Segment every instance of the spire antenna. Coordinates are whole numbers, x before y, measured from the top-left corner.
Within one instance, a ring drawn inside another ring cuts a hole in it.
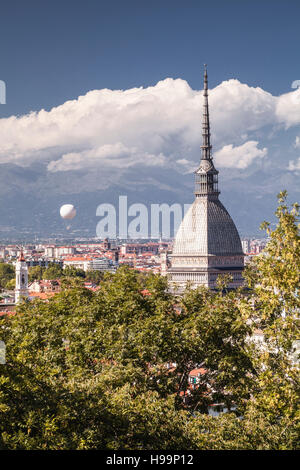
[[[208,94],[208,81],[207,68],[207,64],[204,64],[204,90],[203,94],[204,98],[203,108],[202,127],[202,144],[201,148],[202,152],[201,159],[204,160],[212,160],[211,151],[212,147],[210,141],[210,124],[209,117]]]
[[[201,158],[199,167],[195,172],[195,193],[196,197],[204,197],[217,198],[219,194],[218,185],[218,172],[214,167],[212,155],[212,146],[210,142],[210,122],[209,117],[208,94],[208,82],[207,65],[204,63],[204,77],[203,100],[202,132]]]

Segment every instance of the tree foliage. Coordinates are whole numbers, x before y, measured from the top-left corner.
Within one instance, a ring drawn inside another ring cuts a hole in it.
[[[61,266],[59,264],[55,263],[50,263],[47,268],[43,270],[42,275],[42,279],[46,280],[50,280],[59,279],[63,274],[63,270]]]
[[[85,277],[86,281],[89,281],[97,285],[99,285],[102,280],[103,280],[104,276],[104,272],[99,270],[89,270],[85,273]]]
[[[7,263],[1,262],[0,265],[0,288],[5,289],[10,280],[14,279],[15,275],[15,269],[12,265]]]
[[[141,274],[127,267],[120,267],[116,274],[105,274],[96,293],[84,288],[82,276],[65,277],[62,291],[45,302],[37,300],[20,304],[16,315],[0,318],[0,335],[6,344],[7,364],[0,366],[0,449],[290,449],[297,448],[299,433],[299,373],[295,359],[295,341],[300,337],[296,318],[299,311],[299,233],[297,225],[298,206],[289,210],[285,203],[285,195],[281,193],[277,212],[278,226],[273,232],[269,231],[270,240],[265,253],[257,258],[246,274],[250,290],[226,291],[222,285],[215,291],[187,288],[182,296],[175,297],[169,293],[166,278],[152,274]],[[208,415],[210,405],[221,402],[231,411],[214,418]],[[195,388],[189,383],[189,374],[194,369],[201,370]],[[261,346],[252,340],[257,330],[265,337]]]
[[[49,280],[69,278],[81,278],[99,285],[104,276],[103,272],[96,270],[90,270],[86,272],[82,269],[78,269],[72,266],[68,266],[63,269],[59,264],[55,263],[49,263],[47,268],[40,266],[34,266],[29,268],[28,278],[30,283],[36,280]]]
[[[44,273],[46,268],[43,267],[38,265],[39,266],[35,266],[29,267],[28,272],[28,280],[30,283],[36,280],[39,281],[43,279],[43,273]]]

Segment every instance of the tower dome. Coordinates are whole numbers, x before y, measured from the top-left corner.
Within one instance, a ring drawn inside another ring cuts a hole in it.
[[[215,169],[211,152],[208,100],[208,90],[207,71],[205,67],[204,80],[204,97],[202,131],[203,142],[201,159],[199,167],[195,172],[195,200],[187,212],[177,232],[173,248],[169,273],[170,282],[183,286],[189,281],[196,286],[204,285],[210,288],[215,288],[218,275],[230,273],[232,280],[228,286],[233,288],[241,286],[243,282],[242,273],[244,266],[244,257],[239,234],[231,217],[219,199],[218,180],[218,171]]]
[[[186,214],[178,230],[173,249],[173,255],[183,255],[188,254],[198,256],[206,255],[215,256],[225,255],[228,256],[236,255],[241,256],[243,253],[240,238],[238,232],[232,219],[222,203],[217,199],[196,198]]]

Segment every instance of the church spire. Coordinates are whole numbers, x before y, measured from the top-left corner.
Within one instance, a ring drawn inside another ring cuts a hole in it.
[[[196,170],[195,185],[195,197],[218,197],[219,193],[218,186],[218,171],[215,169],[212,158],[212,147],[210,141],[210,124],[209,117],[208,94],[208,86],[207,67],[205,64],[204,77],[204,90],[203,95],[204,99],[203,106],[202,129],[202,139],[200,167]]]
[[[23,251],[21,248],[21,252],[19,257],[16,263],[16,275],[15,298],[15,303],[19,303],[22,299],[23,298],[27,298],[28,296],[28,269],[27,264],[24,257]]]
[[[203,107],[202,130],[202,140],[203,142],[201,147],[202,153],[201,159],[206,160],[211,160],[211,151],[212,147],[210,143],[210,125],[209,116],[208,93],[208,83],[207,66],[205,63],[204,78],[204,94],[203,92],[204,100]]]

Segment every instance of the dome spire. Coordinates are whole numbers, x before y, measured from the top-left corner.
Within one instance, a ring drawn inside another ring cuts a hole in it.
[[[204,98],[203,106],[202,127],[202,141],[200,166],[195,172],[195,193],[196,197],[218,197],[219,193],[218,186],[218,172],[214,166],[212,156],[212,146],[210,142],[210,124],[209,117],[208,94],[208,87],[207,66],[205,63],[204,76],[204,90],[203,94]]]
[[[201,148],[202,152],[201,159],[204,160],[212,160],[211,151],[212,147],[210,143],[210,125],[209,116],[208,93],[208,83],[207,66],[205,63],[204,68],[204,90],[203,94],[204,98],[203,108],[202,127],[202,144]]]

